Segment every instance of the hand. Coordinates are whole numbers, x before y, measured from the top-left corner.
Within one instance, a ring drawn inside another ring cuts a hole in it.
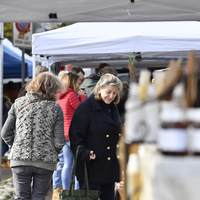
[[[96,155],[92,153],[94,152],[92,151],[90,151],[90,160],[92,160],[96,158]]]
[[[78,94],[81,95],[86,95],[86,91],[84,90],[79,89],[79,90]]]

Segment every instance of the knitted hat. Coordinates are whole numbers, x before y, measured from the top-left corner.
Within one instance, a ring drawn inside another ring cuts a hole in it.
[[[74,66],[70,64],[69,63],[66,67],[66,71],[69,71],[71,68],[72,67]]]

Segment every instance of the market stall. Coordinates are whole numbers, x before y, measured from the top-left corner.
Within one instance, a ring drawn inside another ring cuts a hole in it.
[[[13,46],[13,45],[8,39],[4,39],[3,42],[4,57],[3,64],[4,69],[3,72],[4,72],[3,76],[4,80],[6,78],[20,78],[21,80],[21,73],[22,51],[18,48]],[[30,55],[25,54],[25,77],[32,77],[32,57],[28,56]]]
[[[150,76],[148,71],[142,71],[139,82],[131,85],[129,96],[126,106],[126,125],[124,133],[124,138],[121,142],[121,167],[125,172],[124,199],[139,200],[161,200],[198,199],[200,194],[198,187],[200,175],[198,171],[200,164],[199,160],[200,150],[200,145],[199,128],[200,120],[199,77],[199,59],[195,56],[194,52],[190,52],[186,65],[182,65],[181,59],[175,62],[171,61],[168,66],[168,69],[162,72],[154,72],[154,84],[149,82]]]
[[[84,1],[80,0],[74,1],[57,0],[57,1],[38,0],[32,1],[28,0],[16,1],[11,0],[9,1],[1,1],[0,6],[1,7],[0,14],[0,21],[7,22],[21,22],[25,20],[29,22],[62,22],[60,21],[70,22],[105,21],[103,22],[120,21],[129,22],[148,21],[168,21],[173,20],[179,21],[200,20],[200,14],[199,12],[200,2],[196,0],[187,1],[185,0],[180,1],[164,0],[119,0],[106,0],[98,1],[88,0]],[[195,169],[192,167],[190,172],[184,168],[184,174],[192,175],[190,173],[197,175],[199,175],[191,170]],[[181,33],[186,33],[191,29],[187,26],[185,26]],[[192,185],[198,185],[197,176],[196,176]],[[185,188],[181,181],[180,191],[185,189]],[[186,198],[188,193],[184,190],[185,197],[181,196],[181,199]],[[195,160],[194,164],[199,168],[199,163]],[[117,28],[117,32],[123,33],[123,30]],[[196,39],[196,36],[199,36],[199,32],[197,35],[193,35],[192,38]],[[192,199],[193,195],[188,195],[188,199]],[[169,159],[164,159],[168,165]],[[188,47],[189,43],[187,43],[184,48]],[[181,163],[185,166],[185,164],[182,159]],[[150,199],[148,195],[145,200]],[[152,194],[150,189],[148,194]],[[147,182],[151,180],[151,175],[150,177]],[[147,32],[153,29],[149,28]],[[179,42],[181,38],[177,38]],[[170,163],[169,170],[172,165]],[[157,29],[161,31],[161,28]],[[132,50],[127,52],[133,52]]]
[[[139,52],[143,61],[137,63],[148,62],[148,59],[152,59],[153,63],[155,64],[164,58],[166,66],[169,62],[169,59],[175,58],[176,60],[179,56],[187,58],[188,51],[193,50],[199,53],[200,33],[200,22],[156,22],[146,23],[148,22],[136,23],[127,22],[119,23],[100,23],[78,23],[62,28],[55,30],[37,34],[33,34],[33,43],[32,47],[33,55],[42,55],[49,58],[49,63],[53,63],[54,61],[63,60],[70,62],[74,61],[82,63],[87,62],[91,63],[95,61],[100,62],[101,60],[106,61],[111,61],[114,63],[121,62],[125,62],[127,67],[129,55],[133,57],[133,52]]]
[[[125,183],[122,187],[124,191],[123,199],[139,200],[176,199],[181,199],[182,195],[180,191],[180,187],[187,188],[184,192],[184,199],[189,199],[195,195],[195,199],[198,192],[197,188],[188,187],[187,176],[194,176],[193,172],[199,167],[199,160],[188,149],[190,145],[186,137],[186,129],[182,130],[184,137],[179,136],[180,131],[177,131],[173,121],[171,123],[173,130],[169,130],[169,134],[165,134],[168,127],[162,127],[161,122],[161,111],[165,108],[169,108],[168,120],[175,120],[177,126],[185,126],[183,123],[185,119],[185,110],[192,108],[196,109],[193,102],[196,101],[197,89],[198,62],[194,62],[194,54],[191,62],[191,59],[184,63],[181,59],[176,62],[169,62],[169,71],[166,71],[166,77],[162,76],[155,77],[155,84],[150,84],[150,74],[147,72],[140,76],[139,83],[135,83],[131,86],[129,98],[126,107],[126,125],[124,135],[124,139],[119,143],[122,149],[120,155],[122,171],[125,173]],[[151,22],[153,23],[109,23],[104,27],[104,23],[78,23],[62,29],[40,34],[33,35],[33,53],[48,56],[54,56],[59,55],[62,59],[73,56],[78,58],[93,59],[100,57],[124,57],[128,59],[131,52],[141,52],[142,57],[146,58],[156,56],[168,57],[169,59],[181,57],[188,59],[188,54],[192,50],[199,56],[199,48],[195,45],[199,43],[198,32],[199,22],[167,22],[162,24]],[[176,101],[175,106],[170,107],[172,98],[167,97],[172,91],[178,83],[180,79],[184,79],[185,76],[184,89],[175,89],[179,92],[175,96]],[[142,155],[142,146],[152,142],[154,151],[144,151]],[[185,163],[186,166],[190,166],[190,170],[186,170],[185,166],[182,171],[177,169]],[[160,103],[163,99],[168,100],[168,103],[162,107]],[[177,125],[177,120],[172,117],[178,115],[181,124]],[[178,180],[183,175],[183,171],[188,174],[181,179],[181,186]],[[57,48],[53,49],[54,37],[56,42]],[[191,83],[191,77],[194,73],[195,79]],[[111,26],[111,31],[102,32],[99,30],[109,30]],[[194,180],[197,184],[198,177],[198,173]],[[173,153],[177,154],[178,148],[178,156],[173,156]],[[186,100],[182,106],[182,99]],[[199,149],[200,142],[196,142]],[[166,152],[170,154],[167,158]],[[171,153],[167,152],[172,148]],[[170,196],[165,194],[170,192]],[[124,30],[123,33],[118,30]],[[171,184],[172,180],[176,180]],[[49,45],[49,50],[46,49]],[[177,107],[180,107],[177,112]],[[193,181],[190,178],[189,182]],[[181,156],[182,153],[185,157]]]
[[[76,23],[66,27],[46,32],[35,34],[33,34],[33,43],[32,48],[33,54],[37,54],[47,56],[78,56],[87,56],[87,59],[106,56],[123,57],[128,57],[130,52],[141,52],[144,58],[158,55],[173,56],[187,56],[188,50],[199,50],[200,34],[200,22],[155,22],[147,23],[149,22],[135,23],[127,22],[117,23],[106,23],[100,22],[98,23]]]

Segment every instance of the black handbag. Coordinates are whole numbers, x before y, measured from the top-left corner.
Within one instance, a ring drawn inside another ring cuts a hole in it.
[[[70,188],[69,190],[61,190],[59,194],[59,200],[98,200],[98,190],[89,190],[88,178],[87,171],[86,162],[84,162],[84,190],[74,190],[75,184],[75,176],[76,166],[78,154],[79,148],[83,145],[79,145],[76,150],[76,155],[73,170],[72,179],[71,183]]]

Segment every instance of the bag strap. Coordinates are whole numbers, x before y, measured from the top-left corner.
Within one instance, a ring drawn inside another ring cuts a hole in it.
[[[77,146],[75,158],[74,163],[72,175],[71,183],[70,187],[70,191],[73,191],[75,186],[75,181],[76,167],[77,158],[79,149],[81,146],[80,144],[79,146]]]
[[[29,106],[31,104],[43,101],[45,100],[40,100],[38,101],[37,101],[30,103],[24,107],[19,111],[21,111],[25,108]]]
[[[71,183],[70,188],[71,193],[72,197],[74,195],[75,179],[76,170],[76,166],[78,155],[78,154],[80,147],[84,146],[82,145],[78,145],[76,151],[75,159],[74,164],[73,170]],[[85,161],[84,164],[84,189],[87,190],[87,196],[89,196],[89,185],[88,181],[87,166]]]

